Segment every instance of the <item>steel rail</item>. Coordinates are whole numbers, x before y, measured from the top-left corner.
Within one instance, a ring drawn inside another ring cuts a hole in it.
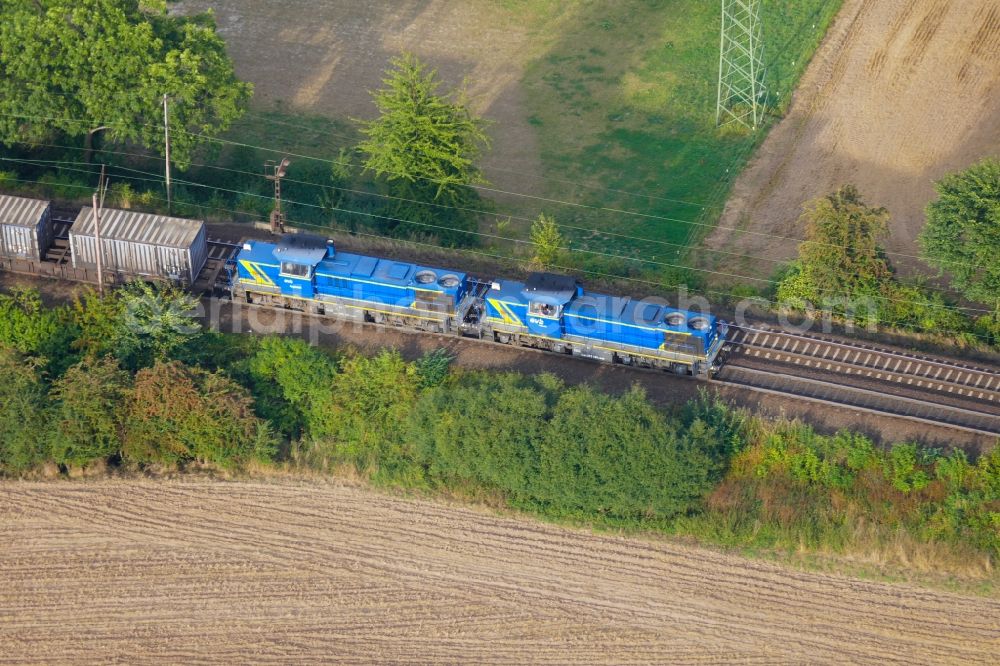
[[[863,364],[790,350],[736,343],[741,356],[730,359],[729,364],[742,367],[741,360],[755,358],[763,361],[787,364],[803,370],[837,374],[847,378],[884,383],[894,388],[924,392],[934,392],[961,400],[978,400],[1000,406],[1000,390],[988,388],[995,382],[989,381],[986,386],[971,383],[971,378],[967,383],[921,374],[911,374]]]
[[[955,429],[991,436],[1000,436],[1000,415],[937,403],[931,403],[903,396],[778,372],[735,366],[726,366],[711,380],[718,383],[731,385],[771,394],[789,396],[843,409],[847,408],[874,414],[907,419],[940,427]],[[888,403],[897,405],[896,409],[885,407]]]
[[[817,365],[800,367],[825,372],[818,364],[842,367],[848,371],[835,374],[850,376],[875,381],[886,381],[870,373],[899,374],[922,381],[953,385],[957,389],[997,395],[993,380],[1000,378],[997,372],[952,361],[908,354],[892,350],[753,326],[730,325],[738,333],[725,343],[731,348],[753,349],[787,358],[813,359]],[[718,370],[713,381],[765,393],[788,396],[838,408],[865,412],[880,416],[907,419],[941,427],[992,436],[1000,435],[1000,415],[853,386],[730,363]],[[209,256],[195,283],[205,285],[210,292],[219,287],[222,270],[242,244],[208,238]],[[62,231],[56,238],[65,242],[74,217],[54,215],[54,226]],[[898,384],[899,380],[886,385],[932,393],[929,387]],[[797,340],[813,346],[812,353],[802,353],[797,347],[787,348]],[[413,332],[405,328],[367,322],[363,325]],[[960,373],[953,380],[950,373],[944,377],[939,376],[945,369]],[[830,359],[831,349],[846,350],[844,357],[836,354]],[[756,341],[760,335],[774,336],[774,342],[764,338],[765,344]],[[660,372],[656,370],[629,367],[630,371]],[[545,352],[533,348],[517,347],[519,351]],[[968,373],[967,382],[956,382],[962,373]],[[790,362],[766,357],[766,361],[786,364]],[[488,344],[510,347],[491,340],[479,340]],[[881,367],[894,361],[898,362],[895,368]],[[908,363],[901,373],[898,366],[904,361]],[[906,373],[911,370],[924,370],[924,374]],[[973,398],[960,393],[961,401]],[[992,378],[984,387],[982,377]],[[926,376],[937,367],[938,375]],[[875,355],[876,365],[869,364]],[[857,363],[863,354],[864,362]],[[969,385],[979,376],[975,385]],[[949,395],[957,398],[952,390]]]
[[[885,357],[891,357],[900,361],[915,362],[947,369],[959,370],[963,372],[977,373],[989,376],[1000,378],[1000,371],[968,365],[953,361],[914,354],[909,354],[894,350],[865,345],[848,343],[800,333],[792,333],[784,331],[733,324],[730,324],[730,328],[752,333],[770,335],[825,345],[859,353],[874,354]],[[729,340],[727,344],[747,345],[756,346],[763,348],[764,346],[755,342],[745,342],[741,340]],[[780,351],[789,351],[772,346],[768,348]]]

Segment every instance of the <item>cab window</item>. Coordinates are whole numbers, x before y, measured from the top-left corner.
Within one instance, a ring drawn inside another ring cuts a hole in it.
[[[531,302],[529,305],[528,315],[555,318],[560,316],[562,307],[539,302]]]
[[[308,278],[310,275],[311,269],[310,265],[291,263],[293,262],[282,262],[281,264],[280,271],[282,275],[299,278]]]

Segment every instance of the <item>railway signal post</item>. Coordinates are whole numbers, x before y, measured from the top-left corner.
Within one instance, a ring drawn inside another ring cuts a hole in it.
[[[265,177],[274,182],[275,192],[274,196],[275,204],[270,216],[270,230],[272,234],[284,233],[284,218],[281,206],[281,179],[285,176],[287,168],[290,164],[289,158],[283,158],[279,164],[269,160],[265,163]]]

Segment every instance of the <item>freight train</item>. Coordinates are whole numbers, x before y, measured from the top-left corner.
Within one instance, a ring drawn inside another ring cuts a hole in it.
[[[531,274],[524,282],[505,279],[480,280],[461,271],[339,251],[331,241],[307,234],[287,234],[276,241],[246,240],[226,259],[228,291],[233,299],[262,306],[298,310],[318,316],[401,327],[420,331],[472,337],[613,363],[660,369],[707,378],[712,372],[728,335],[727,323],[709,314],[673,308],[661,300],[623,297],[589,292],[573,277],[543,272]],[[79,280],[94,279],[99,247],[103,274],[119,281],[133,277],[165,280],[192,287],[211,256],[203,222],[124,211],[104,210],[99,244],[91,208],[83,208],[68,230],[69,245],[54,257],[47,247],[56,238],[48,202],[0,195],[0,268]]]

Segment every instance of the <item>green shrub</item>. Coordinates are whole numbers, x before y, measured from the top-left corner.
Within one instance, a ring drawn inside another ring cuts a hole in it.
[[[109,205],[124,209],[131,209],[133,204],[137,202],[137,193],[129,182],[114,182],[110,188],[110,198]]]
[[[74,303],[74,320],[80,331],[77,346],[98,356],[110,354],[119,359],[125,367],[133,370],[151,365],[154,361],[172,358],[201,335],[201,326],[192,316],[198,302],[193,296],[177,288],[134,280],[102,298],[90,291]]]
[[[642,390],[637,387],[617,398],[598,393],[586,386],[564,390],[553,410],[553,417],[543,433],[539,458],[539,476],[533,490],[536,502],[550,512],[581,517],[599,516],[622,520],[661,520],[691,511],[710,486],[708,475],[709,460],[705,452],[686,445],[674,425],[650,404]]]
[[[1000,449],[995,449],[972,466],[960,450],[944,456],[938,451],[903,442],[881,450],[870,439],[858,433],[842,432],[832,436],[822,435],[801,424],[779,422],[758,429],[749,439],[749,445],[735,456],[730,470],[709,499],[707,513],[695,520],[678,523],[677,529],[726,541],[733,545],[800,547],[804,543],[815,549],[854,550],[883,550],[883,557],[894,558],[895,540],[905,536],[916,548],[932,542],[949,546],[955,559],[966,557],[975,549],[995,560],[1000,556],[1000,545],[995,527],[1000,499]]]
[[[971,326],[967,317],[946,302],[940,294],[932,292],[919,285],[911,284],[891,283],[883,289],[884,297],[880,304],[879,319],[886,324],[899,327],[910,328],[929,333],[957,333],[970,330]]]
[[[913,444],[897,444],[891,448],[883,463],[883,473],[892,486],[899,491],[905,493],[922,490],[930,480],[927,473],[919,467],[917,446]]]
[[[66,200],[76,200],[88,197],[93,187],[86,182],[68,175],[53,173],[46,173],[38,179],[40,189],[47,196],[54,198]]]
[[[411,477],[415,480],[419,477],[404,435],[406,419],[416,399],[418,378],[414,365],[405,362],[396,350],[379,352],[375,357],[349,356],[342,361],[340,371],[334,378],[332,416],[335,420],[333,436],[329,438],[331,457],[338,462],[350,463],[382,482],[400,482]]]
[[[514,503],[523,504],[530,500],[533,481],[538,475],[538,452],[543,430],[555,389],[551,379],[528,378],[512,373],[497,374],[467,371],[423,393],[415,406],[408,422],[407,439],[414,446],[414,454],[431,482],[445,487],[475,484],[502,493]]]
[[[530,236],[534,249],[533,264],[542,269],[559,264],[565,242],[555,219],[541,212],[530,228]]]
[[[279,432],[292,439],[320,440],[335,435],[336,429],[332,388],[337,369],[337,360],[300,339],[269,335],[259,341],[256,349],[247,361],[238,365],[236,372],[244,377],[244,381],[251,389],[261,414],[271,422]]]
[[[759,424],[747,411],[733,408],[716,396],[703,389],[699,393],[697,398],[690,401],[685,405],[682,416],[682,422],[686,428],[685,437],[702,441],[698,446],[709,455],[713,468],[713,476],[724,474],[732,457],[744,449],[755,436],[755,431]]]
[[[246,390],[223,375],[185,366],[177,362],[158,362],[152,366],[138,371],[128,402],[125,418],[125,433],[122,450],[124,458],[141,463],[174,464],[195,461],[210,463],[223,468],[239,467],[253,461],[271,459],[275,442],[269,424],[257,417],[253,410],[253,400]]]
[[[80,332],[69,311],[66,307],[49,308],[44,306],[38,290],[14,287],[9,294],[0,294],[0,345],[6,345],[22,353],[46,359],[49,364],[48,369],[56,375],[74,361],[69,349]]]
[[[40,375],[40,360],[27,358],[17,351],[0,344],[0,470],[8,474],[18,474],[44,463],[48,459],[47,438],[47,426],[46,391]]]
[[[71,308],[45,309],[36,292],[18,291],[0,297],[0,472],[16,476],[48,462],[75,466],[117,454],[134,463],[174,465],[198,461],[227,469],[275,459],[277,432],[286,444],[285,459],[326,473],[349,465],[374,482],[483,496],[547,516],[669,530],[735,546],[881,553],[877,557],[904,559],[900,548],[921,549],[946,564],[978,558],[989,568],[1000,555],[1000,446],[971,463],[960,450],[945,454],[907,442],[882,449],[860,433],[821,434],[798,422],[763,420],[703,392],[673,417],[654,407],[638,387],[614,397],[585,386],[568,387],[555,376],[450,370],[450,353],[439,349],[410,364],[396,351],[335,357],[296,338],[231,336],[174,330],[192,323],[172,294],[134,285],[102,299],[87,294]]]
[[[81,465],[116,454],[120,450],[126,399],[130,386],[131,376],[120,369],[116,361],[108,357],[98,359],[89,357],[70,367],[62,377],[54,383],[50,395],[54,404],[51,458],[59,464]]]
[[[1000,345],[1000,313],[995,313],[978,317],[975,321],[973,328],[973,332],[986,342],[995,345]]]

